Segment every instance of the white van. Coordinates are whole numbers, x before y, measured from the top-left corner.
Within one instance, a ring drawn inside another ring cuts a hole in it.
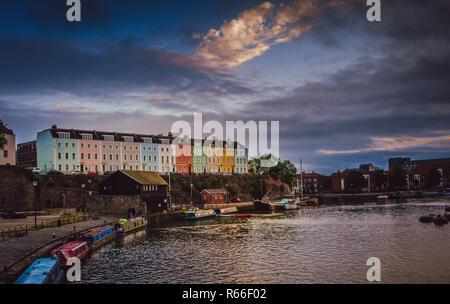
[[[30,170],[35,173],[40,174],[41,172],[40,168],[36,167],[31,167],[26,169]]]

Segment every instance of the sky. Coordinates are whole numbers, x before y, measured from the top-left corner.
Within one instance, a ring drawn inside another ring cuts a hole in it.
[[[304,170],[327,174],[368,163],[387,169],[388,157],[408,157],[419,159],[450,157],[450,4],[449,0],[409,1],[381,0],[381,22],[368,22],[366,18],[368,7],[365,0],[219,1],[161,1],[81,0],[81,22],[67,22],[65,0],[28,1],[24,0],[1,0],[0,5],[0,116],[15,133],[17,143],[35,139],[37,133],[56,123],[57,127],[152,134],[167,133],[176,120],[193,121],[193,113],[202,113],[203,120],[234,121],[279,121],[280,158],[291,160],[298,167],[301,158]]]

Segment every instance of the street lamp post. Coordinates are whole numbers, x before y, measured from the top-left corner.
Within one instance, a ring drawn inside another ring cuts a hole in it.
[[[168,174],[169,180],[169,208],[173,207],[172,206],[171,197],[171,184],[170,173],[171,173],[169,170]]]
[[[35,215],[34,213],[35,221],[35,230],[37,230],[37,187],[38,183],[37,181],[33,181],[34,191],[35,210]]]

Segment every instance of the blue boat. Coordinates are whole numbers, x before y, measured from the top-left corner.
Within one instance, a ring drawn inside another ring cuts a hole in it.
[[[112,239],[115,238],[116,234],[115,230],[113,226],[109,225],[105,226],[93,229],[86,233],[82,236],[82,240],[86,241],[91,249],[93,249],[97,248],[101,246]]]
[[[59,262],[57,259],[49,258],[42,258],[34,261],[31,266],[27,268],[25,272],[13,283],[16,284],[57,284],[61,282],[64,278],[64,271],[61,267]]]

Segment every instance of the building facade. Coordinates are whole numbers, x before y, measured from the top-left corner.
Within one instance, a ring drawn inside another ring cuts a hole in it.
[[[207,172],[208,171],[207,166],[208,166],[207,159],[207,152],[205,148],[203,146],[203,142],[200,140],[193,140],[192,147],[192,172],[195,174],[203,174]]]
[[[191,145],[185,145],[181,144],[176,146],[176,172],[186,175],[191,173],[192,165],[192,149]]]
[[[234,173],[241,174],[249,173],[248,172],[248,162],[247,164],[248,156],[248,150],[243,146],[237,143],[236,144],[235,154],[234,158],[235,162],[235,166]]]
[[[214,144],[207,146],[200,145],[197,152],[194,148],[194,140],[189,140],[187,145],[174,145],[174,138],[170,133],[166,136],[160,135],[147,135],[124,133],[68,129],[54,127],[37,133],[36,145],[36,163],[43,175],[52,170],[56,170],[64,173],[79,172],[102,174],[109,171],[125,170],[140,171],[151,171],[165,174],[178,172],[184,174],[221,173],[246,173],[247,151],[244,147],[237,162],[233,148],[215,147]],[[236,170],[236,163],[242,169]],[[198,154],[193,158],[193,152]],[[235,147],[237,143],[232,143]]]
[[[4,135],[6,140],[6,144],[3,149],[0,149],[0,165],[16,165],[16,150],[15,135],[12,130],[8,129],[6,129],[6,131]]]
[[[36,141],[32,141],[23,143],[17,145],[17,149],[16,156],[17,154],[16,164],[19,165],[29,167],[37,167],[37,152]]]

